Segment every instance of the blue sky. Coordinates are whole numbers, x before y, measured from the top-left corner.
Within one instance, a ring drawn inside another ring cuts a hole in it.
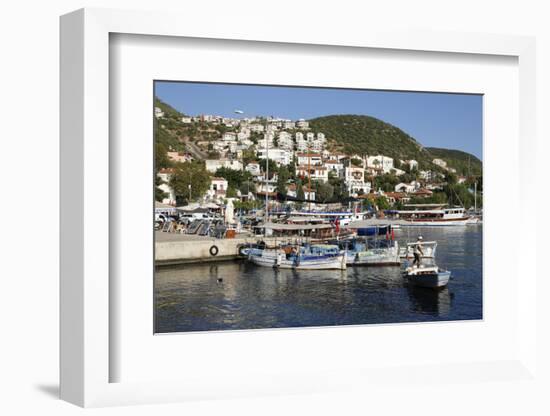
[[[482,95],[356,90],[315,88],[196,83],[156,81],[155,86],[155,95],[181,112],[189,115],[210,114],[236,118],[235,109],[244,110],[244,116],[272,116],[296,120],[300,118],[308,119],[331,114],[353,114],[370,115],[399,127],[427,147],[441,147],[469,152],[482,159]]]

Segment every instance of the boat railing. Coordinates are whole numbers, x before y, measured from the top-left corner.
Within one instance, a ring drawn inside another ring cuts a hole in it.
[[[433,245],[437,245],[437,241],[425,241],[427,242],[422,241],[424,242],[419,242],[407,243],[407,246],[415,246],[419,244],[423,245],[424,246]]]
[[[411,256],[413,252],[415,247],[420,244],[422,245],[424,253],[423,258],[435,258],[437,245],[437,241],[425,241],[421,242],[416,242],[408,243],[400,249],[400,257],[407,257]]]

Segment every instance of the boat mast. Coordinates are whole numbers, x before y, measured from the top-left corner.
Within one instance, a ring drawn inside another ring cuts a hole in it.
[[[265,223],[264,232],[264,237],[267,237],[267,232],[268,214],[269,216],[268,209],[268,200],[269,178],[269,150],[268,129],[268,125],[267,118],[266,116],[265,127],[266,131],[264,136],[266,143],[266,172],[265,185],[266,183],[265,192],[265,214],[264,225]]]
[[[311,159],[310,148],[309,138],[307,142],[308,162],[308,211],[311,212],[311,164],[310,157]]]
[[[477,177],[476,180],[474,183],[474,213],[477,213]]]
[[[351,156],[348,160],[348,175],[345,175],[345,180],[347,180],[348,184],[348,210],[352,211],[351,210],[351,198],[350,200],[351,194],[351,182],[350,177],[352,173],[351,172]]]

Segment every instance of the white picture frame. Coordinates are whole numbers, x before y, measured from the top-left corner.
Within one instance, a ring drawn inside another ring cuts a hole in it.
[[[119,358],[111,346],[110,308],[114,308],[109,277],[114,264],[110,256],[110,173],[113,168],[109,155],[109,106],[110,84],[109,66],[110,34],[122,34],[234,40],[239,41],[274,42],[282,44],[320,45],[391,50],[426,51],[442,54],[499,55],[517,58],[519,71],[519,152],[518,156],[521,214],[525,214],[536,193],[527,173],[536,151],[535,121],[535,43],[533,38],[502,35],[385,31],[365,29],[357,31],[352,28],[331,35],[320,29],[278,31],[275,26],[268,25],[245,35],[235,33],[231,25],[205,26],[200,20],[186,19],[186,25],[181,24],[182,16],[171,13],[154,13],[93,9],[83,9],[61,17],[61,323],[61,398],[81,406],[98,406],[179,401],[202,398],[251,396],[269,394],[322,392],[364,387],[390,383],[397,378],[403,383],[429,383],[431,378],[445,371],[461,382],[480,383],[484,378],[471,375],[481,371],[488,379],[536,380],[536,251],[528,248],[527,236],[518,236],[517,261],[524,265],[523,284],[517,291],[518,346],[507,360],[460,363],[448,362],[437,365],[420,365],[416,369],[369,368],[367,372],[347,367],[318,370],[330,375],[321,382],[317,373],[301,374],[284,371],[262,380],[244,379],[234,383],[222,376],[217,383],[204,376],[175,381],[113,382],[110,367]],[[512,268],[509,273],[517,275],[519,270]],[[526,220],[518,219],[519,224],[527,224]],[[312,335],[305,330],[303,337]]]

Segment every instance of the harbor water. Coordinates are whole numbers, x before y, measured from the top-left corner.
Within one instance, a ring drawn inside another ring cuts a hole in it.
[[[453,272],[448,287],[438,290],[411,287],[402,277],[400,267],[350,267],[346,270],[309,271],[281,270],[255,266],[246,261],[235,261],[200,264],[158,269],[155,274],[155,332],[163,333],[197,331],[368,324],[482,319],[482,226],[404,228],[396,231],[396,238],[400,244],[413,241],[422,234],[424,241],[438,241],[436,260],[438,265]]]

